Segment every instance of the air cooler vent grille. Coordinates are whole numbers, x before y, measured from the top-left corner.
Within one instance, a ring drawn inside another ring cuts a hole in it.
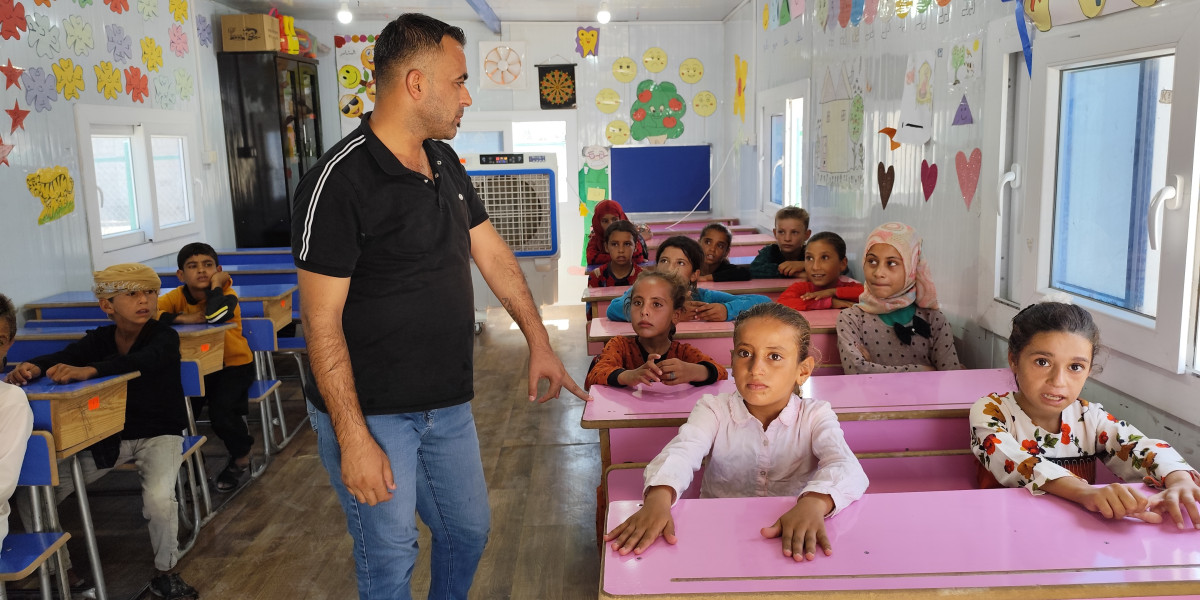
[[[485,207],[492,223],[502,238],[514,252],[547,252],[553,250],[551,211],[551,205],[554,200],[551,196],[550,175],[543,173],[507,175],[496,174],[472,175],[471,180]]]

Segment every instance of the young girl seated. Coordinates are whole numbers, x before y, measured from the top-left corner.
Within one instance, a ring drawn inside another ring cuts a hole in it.
[[[734,332],[733,371],[737,392],[702,397],[677,435],[645,469],[644,507],[604,536],[620,554],[641,553],[662,535],[670,545],[677,542],[670,510],[680,493],[687,489],[705,457],[712,454],[702,480],[700,497],[797,496],[796,505],[759,532],[765,538],[782,537],[782,553],[797,561],[814,559],[818,544],[827,557],[833,552],[823,522],[862,496],[869,482],[856,457],[846,444],[836,416],[827,401],[800,398],[795,392],[811,374],[816,362],[808,354],[810,332],[807,321],[797,311],[772,302],[753,307],[738,317]]]
[[[950,327],[937,305],[936,291],[922,253],[922,241],[913,228],[902,223],[892,222],[879,226],[868,236],[863,259],[865,289],[856,305],[841,312],[837,324],[838,348],[845,374],[904,372],[961,369]]]
[[[799,310],[838,309],[852,307],[858,300],[865,288],[860,282],[842,274],[847,271],[846,242],[834,232],[820,232],[809,239],[805,249],[805,261],[808,280],[795,283],[790,286],[779,296],[778,303]]]
[[[699,244],[694,240],[685,236],[673,236],[663,241],[657,251],[657,270],[674,272],[690,286],[690,298],[685,302],[682,320],[731,321],[741,312],[754,305],[771,301],[765,295],[735,295],[714,290],[695,287],[699,274],[695,267],[703,263],[703,254]],[[630,297],[631,289],[610,304],[606,313],[607,319],[624,322],[628,321],[624,308]]]
[[[611,224],[618,221],[629,221],[620,204],[613,200],[604,200],[597,204],[592,214],[592,229],[586,247],[587,265],[600,265],[607,264],[611,259],[606,247],[606,231]],[[646,261],[648,257],[645,242],[640,234],[635,239],[633,258],[633,264],[640,264]]]
[[[632,294],[626,308],[635,333],[629,337],[614,337],[607,342],[602,352],[593,360],[585,382],[585,387],[598,384],[621,387],[644,383],[661,382],[670,385],[689,383],[696,385],[707,385],[727,378],[727,371],[706,354],[687,344],[672,340],[676,324],[682,316],[688,289],[687,284],[675,274],[653,269],[643,272],[631,289]]]
[[[1100,343],[1099,332],[1090,314],[1078,306],[1046,301],[1026,308],[1013,317],[1007,360],[1015,377],[1016,391],[989,394],[976,402],[971,411],[971,446],[981,465],[981,486],[1024,487],[1036,495],[1048,493],[1077,503],[1112,520],[1130,516],[1156,524],[1167,514],[1180,529],[1184,528],[1183,512],[1187,512],[1194,527],[1200,529],[1198,475],[1169,444],[1144,436],[1137,428],[1105,411],[1101,406],[1077,397],[1091,372]],[[1149,499],[1125,484],[1115,483],[1102,487],[1093,487],[1097,458],[1125,481],[1141,481],[1162,491]]]
[[[699,274],[698,281],[746,281],[752,278],[749,269],[731,264],[727,259],[732,241],[732,236],[729,230],[720,223],[711,223],[704,228],[701,233],[700,242],[704,258]]]

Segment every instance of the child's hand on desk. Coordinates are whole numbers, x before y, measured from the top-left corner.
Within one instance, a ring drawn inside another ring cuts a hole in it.
[[[630,551],[640,556],[660,535],[670,544],[675,544],[677,540],[670,509],[674,494],[674,490],[668,486],[653,486],[647,492],[642,508],[604,536],[604,542],[614,541],[610,548],[626,556]]]
[[[32,363],[26,362],[21,362],[6,376],[6,381],[11,384],[22,386],[41,376],[41,369]]]
[[[661,380],[668,385],[675,385],[705,380],[708,376],[708,369],[702,365],[689,363],[676,358],[659,361],[657,367],[662,371]]]
[[[46,370],[46,376],[55,382],[61,384],[69,383],[75,381],[83,381],[94,377],[98,375],[98,371],[93,367],[80,367],[59,363]]]
[[[205,315],[203,311],[199,312],[182,314],[178,314],[173,320],[173,324],[202,324],[206,323]]]
[[[825,530],[824,516],[834,509],[834,502],[828,494],[807,492],[798,499],[796,505],[769,527],[761,528],[761,535],[766,538],[782,537],[782,547],[783,555],[793,557],[795,561],[814,560],[816,545],[820,546],[826,556],[832,556],[832,548]]]
[[[783,277],[799,277],[805,274],[805,261],[786,261],[779,264],[778,271]]]
[[[661,357],[657,354],[650,354],[646,363],[636,369],[623,371],[618,376],[618,383],[627,387],[630,387],[639,383],[649,384],[661,381],[663,372],[655,361]]]
[[[834,297],[836,294],[836,287],[827,289],[810,292],[802,295],[802,299],[808,301],[829,297]]]
[[[1185,528],[1183,512],[1185,509],[1195,529],[1200,529],[1200,509],[1196,506],[1200,499],[1200,488],[1192,477],[1191,473],[1184,471],[1176,471],[1169,474],[1165,479],[1166,489],[1149,499],[1147,509],[1159,515],[1168,514],[1179,529]]]
[[[831,306],[836,309],[840,309],[852,307],[856,304],[855,302],[838,298],[833,298]]]
[[[724,304],[716,303],[707,303],[696,301],[689,301],[685,303],[685,308],[693,320],[701,321],[720,322],[726,321],[728,314],[727,309]]]
[[[1163,520],[1159,514],[1148,511],[1148,499],[1127,485],[1119,483],[1113,483],[1106,486],[1097,488],[1089,486],[1080,495],[1078,502],[1089,511],[1099,513],[1106,518],[1113,519],[1122,519],[1127,516],[1139,519],[1150,523],[1159,523]]]

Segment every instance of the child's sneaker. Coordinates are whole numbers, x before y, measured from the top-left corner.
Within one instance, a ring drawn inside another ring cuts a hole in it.
[[[150,590],[155,596],[169,600],[198,600],[199,596],[197,591],[189,585],[183,581],[181,577],[176,573],[171,573],[167,574],[160,574],[151,579],[150,584]]]

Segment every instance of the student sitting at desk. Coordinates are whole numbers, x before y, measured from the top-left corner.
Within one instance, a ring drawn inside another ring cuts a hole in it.
[[[8,534],[9,501],[14,493],[22,466],[28,440],[32,431],[33,415],[26,395],[20,388],[0,381],[0,545]],[[16,330],[16,312],[13,304],[7,296],[0,294],[0,373],[5,369],[7,352],[13,343]]]
[[[810,238],[805,248],[807,281],[800,281],[790,286],[780,294],[778,302],[797,310],[841,309],[853,306],[859,299],[864,289],[863,284],[843,274],[847,271],[846,244],[840,236],[832,232],[820,232]]]
[[[170,327],[154,319],[160,280],[152,268],[136,263],[115,265],[94,274],[94,292],[101,308],[115,323],[88,331],[85,336],[59,352],[41,356],[15,366],[7,382],[22,385],[45,374],[58,384],[136,371],[141,375],[128,382],[124,431],[100,442],[79,457],[87,482],[94,481],[119,464],[136,461],[142,485],[142,496],[158,573],[149,582],[156,596],[172,599],[196,598],[198,593],[173,571],[178,559],[178,505],[175,494],[183,440],[180,433],[188,427],[180,370],[179,335]],[[63,478],[56,495],[59,502],[73,491],[72,480]]]
[[[605,232],[606,247],[610,260],[607,264],[599,266],[590,273],[588,287],[607,287],[631,285],[637,278],[642,269],[633,259],[639,238],[639,234],[633,224],[627,221],[615,221],[608,226]]]
[[[252,353],[242,331],[241,314],[237,297],[231,291],[232,279],[228,273],[222,271],[216,251],[208,244],[198,242],[185,245],[177,255],[177,276],[184,284],[158,298],[159,319],[165,324],[182,323],[193,324],[233,322],[234,327],[225,331],[223,368],[204,377],[205,396],[193,399],[193,409],[197,415],[207,402],[212,429],[225,445],[230,457],[226,465],[216,478],[216,488],[223,492],[234,490],[248,467],[253,439],[242,417],[248,413],[248,390],[256,375]]]
[[[913,228],[902,223],[893,222],[880,225],[867,237],[863,261],[865,289],[857,304],[840,312],[837,323],[838,349],[845,374],[906,372],[962,369],[954,345],[953,334],[944,316],[938,309],[936,291],[922,252],[922,241]]]
[[[830,557],[832,550],[823,522],[862,496],[869,482],[858,460],[847,445],[836,416],[828,402],[801,398],[795,393],[808,378],[816,363],[809,354],[809,324],[797,311],[772,302],[753,307],[738,317],[734,332],[733,370],[737,393],[702,396],[678,434],[645,469],[644,507],[604,536],[620,554],[641,553],[661,535],[672,545],[677,542],[670,510],[706,457],[711,455],[701,486],[700,497],[797,496],[796,505],[759,532],[765,538],[782,537],[782,553],[797,561],[814,559],[817,545]],[[701,543],[701,532],[695,532],[694,543]]]
[[[1137,428],[1078,396],[1091,371],[1100,342],[1098,329],[1089,313],[1081,307],[1054,302],[1044,302],[1026,307],[1013,318],[1007,359],[1015,377],[1016,391],[990,394],[976,401],[970,413],[972,450],[979,460],[981,487],[1024,487],[1036,495],[1047,493],[1073,501],[1091,511],[1115,520],[1130,516],[1157,524],[1167,515],[1183,530],[1186,511],[1195,529],[1200,529],[1200,485],[1200,477],[1168,443],[1146,437]],[[1125,481],[1141,481],[1163,491],[1149,499],[1123,483],[1094,488],[1097,458]]]
[[[675,273],[688,283],[691,289],[690,298],[685,302],[682,320],[721,321],[733,321],[739,313],[756,304],[770,302],[769,297],[758,295],[736,295],[695,286],[700,273],[695,268],[703,263],[703,253],[699,244],[694,240],[685,236],[674,236],[665,240],[657,249],[656,269]],[[632,288],[620,297],[611,302],[606,312],[607,318],[613,321],[628,322],[625,307],[630,298]]]
[[[780,209],[775,216],[775,227],[771,230],[777,242],[762,247],[748,267],[753,278],[805,277],[805,244],[811,234],[809,213],[804,209],[792,206]]]
[[[747,268],[731,264],[728,259],[732,238],[731,232],[722,223],[712,223],[703,228],[700,239],[700,243],[704,257],[698,281],[745,281],[751,279],[751,274]]]
[[[636,335],[628,337],[617,336],[609,340],[600,354],[593,360],[585,381],[585,389],[595,384],[623,387],[644,383],[662,382],[668,385],[687,383],[699,386],[710,384],[727,377],[727,371],[707,355],[687,344],[672,340],[676,323],[681,319],[688,289],[688,285],[674,273],[652,269],[644,272],[631,289],[632,294],[626,309]]]
[[[629,220],[619,203],[614,200],[608,199],[597,204],[593,211],[592,220],[592,230],[587,241],[586,252],[586,257],[588,265],[601,265],[609,263],[612,257],[607,253],[605,232],[610,225],[615,222]],[[635,264],[641,264],[649,258],[645,242],[642,235],[637,235],[632,259]]]

